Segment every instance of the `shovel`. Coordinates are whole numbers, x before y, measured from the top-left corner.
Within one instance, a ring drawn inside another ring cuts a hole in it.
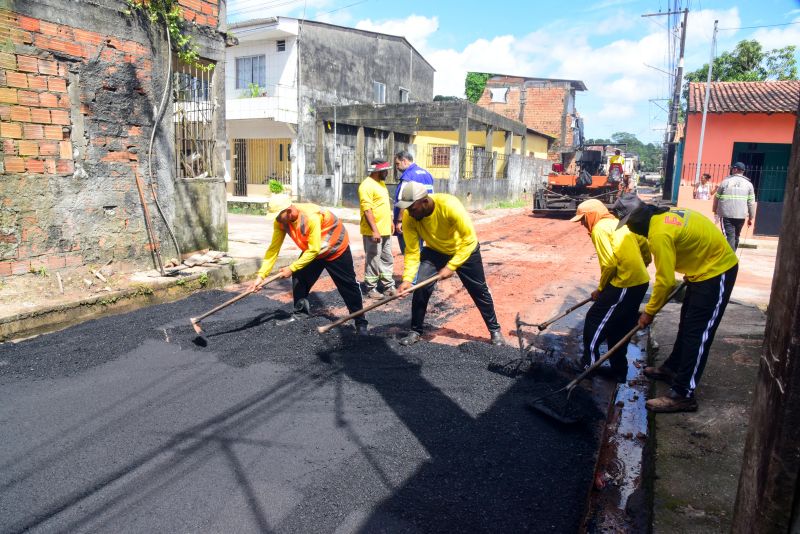
[[[528,401],[528,407],[538,411],[564,424],[571,424],[577,422],[580,417],[568,411],[570,398],[573,391],[577,385],[610,358],[617,350],[626,345],[639,329],[637,324],[617,343],[604,354],[593,364],[576,377],[565,386],[550,393]],[[542,401],[565,391],[567,392],[565,403],[560,409],[550,406]],[[659,312],[663,306],[682,290],[686,284],[682,283],[674,288],[662,305],[655,313]]]
[[[404,292],[385,297],[381,300],[337,320],[327,325],[316,328],[320,334],[325,333],[333,328],[346,322],[354,318],[362,315],[369,311],[406,295],[417,289],[434,283],[440,279],[441,275],[437,274],[423,281],[413,285]]]
[[[250,295],[258,291],[263,287],[282,277],[279,273],[265,279],[254,289],[249,289],[230,299],[198,317],[189,319],[193,328],[199,336],[203,336],[203,331],[199,324],[202,320],[211,315]]]
[[[551,318],[544,322],[536,324],[532,324],[524,322],[519,319],[519,314],[517,317],[517,322],[518,328],[520,325],[537,327],[540,332],[544,330],[555,322],[563,318],[588,303],[592,301],[593,298],[589,297],[575,304],[563,312]]]

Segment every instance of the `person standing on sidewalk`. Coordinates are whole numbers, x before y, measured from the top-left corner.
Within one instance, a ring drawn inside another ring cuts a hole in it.
[[[406,245],[403,233],[403,223],[402,225],[403,210],[398,208],[396,204],[399,198],[400,189],[403,183],[408,182],[416,182],[425,185],[428,193],[431,194],[435,191],[433,187],[434,183],[433,178],[428,171],[418,166],[414,161],[413,155],[405,150],[401,150],[395,156],[395,165],[398,171],[402,173],[399,180],[395,194],[395,203],[393,220],[395,228],[395,234],[398,238],[401,254],[405,254],[405,249]]]
[[[748,227],[752,225],[755,213],[755,197],[754,188],[750,180],[743,174],[746,168],[742,162],[735,162],[731,168],[731,174],[722,181],[714,196],[712,209],[715,215],[720,217],[723,233],[734,252],[738,247],[740,235],[746,219]]]
[[[579,203],[573,222],[579,222],[588,230],[597,253],[601,271],[599,284],[591,296],[594,302],[586,315],[583,333],[584,352],[578,370],[582,372],[597,360],[601,343],[605,340],[610,348],[620,341],[637,323],[640,305],[649,286],[649,275],[645,266],[652,260],[645,238],[635,235],[625,227],[617,229],[618,221],[600,200],[592,199]],[[627,377],[627,345],[610,357],[611,378],[617,382],[625,382]]]
[[[350,313],[361,310],[363,306],[361,291],[355,273],[348,235],[342,221],[327,209],[313,204],[293,204],[289,198],[269,203],[269,212],[277,214],[274,222],[271,243],[266,252],[256,279],[250,286],[250,290],[256,290],[261,282],[269,275],[276,261],[283,242],[287,233],[302,252],[294,262],[278,271],[283,278],[292,277],[294,308],[290,317],[276,322],[279,327],[310,317],[310,305],[308,295],[324,269],[328,272]],[[363,315],[355,319],[356,334],[367,335],[368,322]]]
[[[714,337],[728,303],[738,272],[738,260],[733,250],[713,223],[701,213],[692,210],[662,207],[645,204],[634,194],[620,196],[614,207],[621,217],[619,226],[626,225],[632,232],[646,237],[656,265],[656,277],[651,296],[637,322],[642,329],[652,322],[654,314],[664,305],[675,284],[675,272],[683,273],[687,290],[682,305],[677,336],[672,353],[660,367],[647,367],[643,373],[650,378],[672,382],[669,395],[649,400],[646,404],[647,409],[656,412],[696,411],[698,406],[694,394],[703,372]]]
[[[393,259],[391,247],[391,236],[393,232],[392,213],[388,191],[384,182],[391,165],[387,161],[377,159],[372,161],[368,169],[369,177],[362,181],[358,190],[361,214],[360,229],[362,235],[365,254],[365,287],[368,298],[381,299],[385,295],[390,296],[395,294],[393,274]],[[383,286],[383,294],[379,290],[379,284]]]
[[[479,245],[473,224],[465,208],[456,197],[448,194],[429,194],[426,185],[409,181],[401,185],[395,206],[404,211],[402,222],[407,240],[403,280],[397,291],[404,293],[415,283],[420,282],[438,274],[445,279],[457,274],[480,312],[490,334],[490,342],[494,345],[502,345],[504,341],[496,315],[491,293],[486,282]],[[428,303],[436,283],[417,289],[413,292],[411,330],[399,343],[403,345],[410,345],[420,340]],[[419,242],[425,241],[425,246],[421,248]]]

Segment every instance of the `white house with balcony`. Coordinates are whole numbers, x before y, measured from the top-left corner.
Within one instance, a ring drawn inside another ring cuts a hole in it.
[[[269,181],[273,179],[290,186],[293,195],[299,195],[305,175],[323,175],[333,167],[327,163],[347,152],[347,144],[355,145],[356,131],[351,132],[343,125],[324,123],[317,118],[317,109],[356,104],[384,105],[405,102],[430,102],[432,98],[434,68],[402,37],[317,22],[283,17],[273,17],[230,24],[229,31],[239,42],[226,50],[226,120],[228,135],[230,173],[233,179],[228,185],[229,194],[240,196],[265,195],[269,190]],[[323,133],[335,130],[339,131],[335,147],[326,143]]]

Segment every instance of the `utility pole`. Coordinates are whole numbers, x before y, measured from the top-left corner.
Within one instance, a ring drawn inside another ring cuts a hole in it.
[[[667,129],[665,135],[665,147],[662,167],[664,171],[664,183],[662,194],[663,200],[672,200],[673,181],[676,143],[674,139],[677,128],[680,105],[680,95],[683,78],[686,31],[688,19],[688,8],[683,10],[660,13],[643,14],[642,17],[661,16],[667,16],[679,14],[683,14],[683,21],[681,25],[681,32],[679,52],[679,57],[673,82],[672,97]]]
[[[704,142],[704,138],[710,94],[710,86],[712,75],[716,39],[718,28],[718,20],[715,20],[711,48],[709,64],[706,83],[702,117],[696,168],[694,183],[697,184],[700,182],[700,175],[702,159],[702,153]]]

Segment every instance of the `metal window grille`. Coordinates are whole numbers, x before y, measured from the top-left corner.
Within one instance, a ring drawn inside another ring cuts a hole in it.
[[[448,145],[442,145],[440,146],[431,146],[430,148],[428,166],[431,167],[450,167],[450,155],[451,147]]]
[[[183,178],[201,178],[213,175],[213,149],[215,141],[212,125],[213,105],[210,97],[211,77],[214,70],[208,71],[177,62],[177,67],[173,75],[173,121],[175,137],[176,165],[176,176]]]

